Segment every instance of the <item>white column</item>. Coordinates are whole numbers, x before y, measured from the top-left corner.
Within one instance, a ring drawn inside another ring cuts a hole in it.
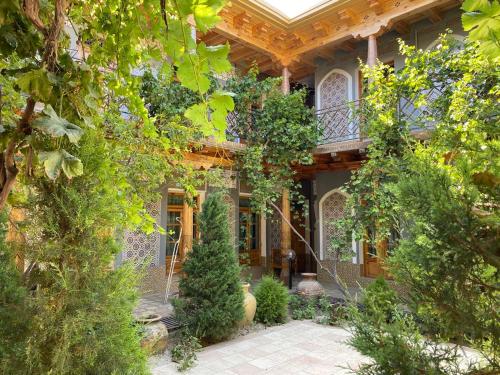
[[[375,35],[370,35],[368,38],[368,46],[367,65],[370,67],[376,66],[378,54],[377,49],[377,40]]]

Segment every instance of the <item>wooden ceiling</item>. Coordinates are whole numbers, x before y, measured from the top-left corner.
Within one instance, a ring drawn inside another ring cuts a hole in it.
[[[287,66],[292,74],[292,79],[298,80],[314,73],[316,57],[333,62],[335,50],[353,52],[357,43],[373,34],[378,36],[385,32],[393,30],[403,35],[409,33],[409,25],[423,18],[436,22],[440,20],[442,12],[458,5],[458,0],[345,0],[329,1],[300,17],[289,20],[255,0],[232,0],[220,13],[221,21],[214,29],[205,34],[199,34],[197,39],[205,41],[209,46],[227,42],[231,45],[230,59],[238,69],[246,69],[255,61],[259,65],[261,72],[275,76],[280,75],[283,66]]]

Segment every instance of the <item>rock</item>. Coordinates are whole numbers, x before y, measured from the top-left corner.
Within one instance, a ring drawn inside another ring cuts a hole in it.
[[[168,331],[165,325],[160,321],[160,317],[149,317],[142,319],[138,319],[137,321],[144,324],[143,327],[143,336],[141,340],[141,347],[145,349],[149,355],[156,355],[164,353],[167,348],[168,340]]]

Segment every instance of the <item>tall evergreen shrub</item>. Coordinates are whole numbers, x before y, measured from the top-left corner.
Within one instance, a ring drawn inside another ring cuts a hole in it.
[[[7,360],[2,369],[4,374],[147,374],[145,355],[139,345],[140,336],[133,320],[132,312],[136,299],[136,273],[126,266],[112,271],[112,263],[116,254],[121,250],[115,240],[114,228],[125,220],[124,205],[126,201],[116,184],[123,179],[123,166],[113,161],[113,150],[98,130],[89,130],[81,140],[78,152],[86,167],[86,173],[69,181],[61,176],[53,181],[48,180],[40,170],[32,178],[30,191],[25,209],[27,226],[23,229],[30,243],[20,245],[28,263],[32,265],[25,274],[23,282],[27,295],[24,306],[21,302],[22,294],[18,294],[14,303],[24,313],[29,324],[29,336],[27,341],[21,343],[22,349],[16,348],[17,356]],[[0,343],[6,337],[0,329]]]
[[[180,320],[184,321],[192,334],[208,342],[219,341],[227,337],[236,330],[238,321],[243,318],[243,294],[239,279],[240,269],[234,248],[231,244],[228,220],[228,209],[219,192],[209,195],[203,205],[200,217],[200,227],[201,237],[200,242],[194,245],[192,251],[189,253],[183,268],[185,276],[180,282],[180,292],[183,298],[176,306],[176,313]]]
[[[7,229],[7,215],[5,211],[0,212],[0,374],[15,374],[23,372],[15,370],[22,367],[23,348],[26,342],[29,323],[27,319],[26,302],[26,290],[23,286],[20,272],[16,269],[14,259],[13,249],[8,246],[5,240]]]

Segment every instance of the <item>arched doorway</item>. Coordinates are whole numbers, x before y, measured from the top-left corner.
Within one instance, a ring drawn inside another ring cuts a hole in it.
[[[319,202],[320,232],[320,257],[322,260],[331,258],[328,256],[331,239],[335,237],[339,237],[343,234],[340,229],[336,228],[332,223],[344,217],[346,208],[347,195],[339,190],[335,189],[325,194]]]

